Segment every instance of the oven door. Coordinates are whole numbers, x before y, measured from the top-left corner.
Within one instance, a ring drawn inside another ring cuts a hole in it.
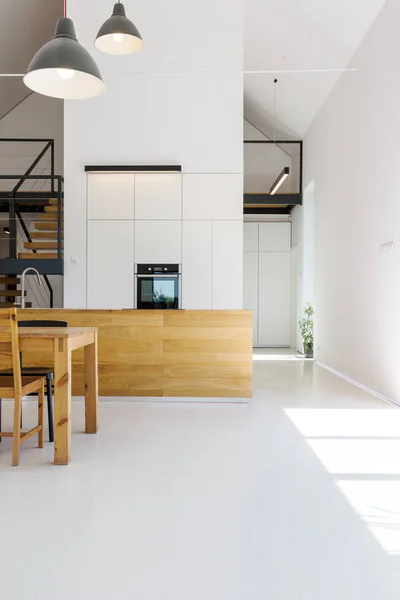
[[[179,275],[163,274],[141,275],[136,275],[136,309],[151,309],[155,310],[176,309],[180,309],[180,280]]]

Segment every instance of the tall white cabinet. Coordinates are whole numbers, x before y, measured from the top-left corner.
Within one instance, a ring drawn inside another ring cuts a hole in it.
[[[291,277],[290,264],[291,224],[287,222],[273,222],[269,223],[244,223],[244,307],[253,311],[254,324],[253,331],[253,342],[255,346],[268,347],[279,347],[290,346],[291,340]]]
[[[212,175],[169,173],[122,173],[89,173],[87,181],[87,307],[102,309],[132,308],[134,304],[134,263],[178,263],[182,265],[182,309],[241,309],[243,297],[243,184],[241,175]]]

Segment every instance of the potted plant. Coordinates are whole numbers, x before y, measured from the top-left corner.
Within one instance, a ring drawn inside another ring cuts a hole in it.
[[[314,338],[314,308],[312,303],[306,303],[304,310],[304,316],[299,322],[301,334],[303,339],[304,353],[307,358],[313,358]]]

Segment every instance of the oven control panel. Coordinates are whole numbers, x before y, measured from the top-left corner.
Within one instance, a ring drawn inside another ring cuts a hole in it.
[[[152,274],[156,275],[159,274],[180,274],[180,264],[136,264],[136,273],[144,275],[145,274],[149,275]]]

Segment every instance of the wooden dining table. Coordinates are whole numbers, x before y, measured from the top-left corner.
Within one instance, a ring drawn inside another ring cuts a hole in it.
[[[54,365],[54,464],[59,465],[68,465],[71,455],[71,408],[72,352],[80,348],[84,348],[85,380],[85,434],[96,434],[98,426],[98,359],[97,328],[91,327],[47,327],[29,328],[19,327],[18,331],[21,352],[53,353]]]

